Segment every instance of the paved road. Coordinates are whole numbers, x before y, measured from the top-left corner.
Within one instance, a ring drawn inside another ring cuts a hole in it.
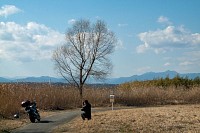
[[[80,110],[75,110],[73,111],[60,112],[60,113],[44,118],[41,118],[41,122],[31,123],[23,127],[17,129],[12,132],[13,133],[47,133],[51,132],[52,129],[61,124],[65,122],[67,122],[71,121],[71,120],[79,115],[80,115]]]
[[[80,108],[79,110],[75,110],[71,111],[61,112],[48,117],[43,118],[42,117],[40,122],[32,123],[29,124],[23,127],[17,129],[11,132],[14,133],[50,133],[55,127],[59,125],[70,121],[81,114]],[[99,109],[92,109],[92,112],[96,112],[109,110],[112,108],[103,108]]]

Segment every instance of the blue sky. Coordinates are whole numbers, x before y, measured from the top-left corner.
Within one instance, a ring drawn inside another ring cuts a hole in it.
[[[73,22],[80,19],[88,19],[93,22],[99,19],[104,20],[107,24],[108,28],[114,32],[119,40],[116,46],[115,52],[110,56],[114,66],[111,77],[125,77],[152,71],[157,72],[169,70],[174,70],[181,73],[195,72],[200,72],[200,5],[199,0],[140,0],[8,0],[0,0],[0,77],[33,76],[58,76],[55,71],[52,59],[52,51],[64,43],[64,35],[67,28],[71,27]]]

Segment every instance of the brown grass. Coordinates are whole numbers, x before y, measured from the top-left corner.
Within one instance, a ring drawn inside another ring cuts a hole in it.
[[[0,84],[0,100],[1,98],[0,105],[0,115],[5,118],[9,118],[13,116],[16,112],[22,113],[24,112],[20,104],[23,100],[32,100],[30,101],[36,100],[38,108],[44,110],[64,109],[69,108],[76,107],[76,106],[79,101],[76,91],[73,91],[73,89],[65,89],[68,87],[61,86],[57,87],[59,86],[50,87],[49,85],[45,84]]]
[[[84,92],[84,98],[90,101],[93,107],[106,106],[110,106],[109,99],[109,95],[114,92],[115,96],[115,102],[120,105],[125,106],[147,106],[158,105],[181,104],[196,104],[200,103],[200,87],[194,87],[190,89],[185,90],[180,88],[169,87],[164,89],[156,87],[136,86],[132,84],[123,84],[118,86],[109,88],[100,88],[98,89],[89,87],[85,87]],[[24,114],[24,111],[20,104],[22,101],[27,99],[31,100],[36,100],[38,108],[41,110],[56,110],[69,109],[74,108],[81,107],[81,103],[78,90],[72,87],[64,85],[54,85],[34,83],[14,84],[0,84],[0,118],[12,118],[15,113]]]
[[[12,83],[14,84],[0,84],[0,118],[12,118],[15,113],[25,114],[24,113],[24,111],[20,104],[23,100],[32,100],[30,101],[36,100],[38,108],[41,110],[60,110],[81,107],[81,101],[79,95],[79,93],[77,89],[69,86],[63,85],[58,85],[40,84],[34,83],[30,84],[26,83],[22,84],[16,84]],[[84,97],[90,101],[91,103],[92,101],[93,106],[102,106],[107,104],[105,103],[109,103],[109,89],[89,89],[85,88],[84,93],[85,93]]]
[[[166,89],[163,89],[155,87],[142,87],[136,88],[133,86],[129,87],[123,86],[119,86],[115,93],[116,95],[116,101],[117,103],[129,106],[140,106],[159,105],[179,104],[193,104],[200,103],[200,87],[195,87],[188,90],[173,88],[175,87],[170,87]]]
[[[137,133],[142,132],[146,133],[146,132],[150,133],[165,132],[174,132],[178,133],[187,132],[200,132],[200,105],[169,105],[171,106],[155,107],[137,108],[121,110],[109,111],[97,113],[92,113],[92,120],[88,121],[83,121],[80,116],[69,123],[57,127],[54,131],[55,132],[79,133],[107,133],[105,132],[114,133],[130,133],[134,132]]]
[[[23,119],[21,124],[21,121],[16,120],[12,120],[15,113],[20,113],[20,117],[26,115],[23,108],[22,109],[20,103],[24,100],[28,99],[32,101],[32,100],[36,100],[38,108],[41,110],[56,110],[69,109],[74,108],[81,107],[81,102],[78,90],[72,87],[64,85],[52,85],[41,83],[18,83],[20,84],[12,83],[8,84],[0,84],[0,120],[2,127],[6,127],[2,120],[8,119],[8,123],[12,123],[11,121],[15,122],[19,122],[19,125],[24,124]],[[200,104],[200,87],[196,86],[189,88],[191,89],[178,88],[174,87],[162,88],[150,85],[134,84],[130,83],[126,83],[121,85],[109,88],[102,88],[104,87],[99,88],[85,87],[84,90],[84,98],[89,100],[93,107],[97,107],[102,106],[100,107],[110,106],[109,97],[110,94],[113,93],[115,94],[115,103],[121,106],[154,106],[161,105],[184,104]]]

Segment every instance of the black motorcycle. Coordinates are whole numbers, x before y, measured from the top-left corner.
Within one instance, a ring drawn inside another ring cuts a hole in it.
[[[31,102],[28,100],[24,101],[21,103],[22,108],[23,107],[24,107],[26,112],[28,113],[30,121],[33,123],[35,123],[36,119],[38,120],[36,121],[40,121],[40,116],[38,110],[37,112],[36,102],[34,101],[35,102]]]

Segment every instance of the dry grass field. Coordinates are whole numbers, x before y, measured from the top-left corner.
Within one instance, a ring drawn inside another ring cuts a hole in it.
[[[199,113],[198,113],[200,101],[200,82],[189,84],[186,82],[182,82],[188,84],[184,85],[179,85],[177,86],[168,81],[171,81],[166,78],[167,84],[161,80],[161,83],[156,81],[150,81],[127,83],[116,86],[108,87],[103,87],[85,86],[84,91],[84,99],[87,99],[92,105],[92,107],[107,107],[110,105],[109,98],[110,93],[115,93],[115,101],[117,105],[122,106],[146,107],[147,106],[165,106],[165,107],[153,108],[135,108],[132,110],[128,110],[109,112],[93,114],[93,118],[90,122],[79,123],[80,120],[76,120],[80,126],[73,123],[84,132],[96,132],[97,129],[100,132],[117,132],[144,132],[148,131],[152,132],[157,131],[167,131],[171,132],[182,131],[186,131],[193,129],[194,131],[198,131],[195,125],[198,124]],[[38,109],[45,111],[69,109],[80,107],[82,103],[77,89],[67,85],[50,85],[46,83],[0,83],[0,132],[11,128],[20,126],[26,123],[28,119],[12,120],[15,113],[19,113],[23,116],[25,113],[20,104],[22,101],[27,99],[31,100],[36,100]],[[104,128],[95,128],[95,124],[98,127],[104,126]],[[72,132],[74,131],[73,126],[69,128]],[[191,106],[189,105],[185,106],[182,104],[194,104]],[[127,117],[127,119],[123,119],[119,116]],[[176,106],[166,106],[164,105],[178,105]],[[157,124],[152,126],[155,128],[151,128],[151,125],[157,123]],[[68,128],[64,128],[64,131],[68,131]],[[168,120],[172,121],[171,126]],[[98,119],[101,119],[100,124]]]
[[[65,85],[51,85],[43,83],[22,83],[18,84],[12,83],[8,83],[6,84],[0,84],[0,119],[3,118],[12,119],[14,114],[17,113],[24,113],[24,111],[21,107],[21,102],[24,100],[29,100],[31,101],[36,100],[38,108],[41,110],[60,110],[76,108],[81,106],[82,104],[81,99],[80,99],[78,90],[76,88]],[[87,89],[86,87],[84,97],[86,98],[93,103],[94,106],[99,106],[106,105],[106,103],[109,103],[109,89]]]
[[[159,107],[142,107],[129,109],[109,111],[96,113],[92,113],[92,120],[88,121],[84,121],[79,117],[70,122],[65,124],[58,127],[53,131],[56,133],[62,132],[71,133],[144,133],[161,133],[165,132],[170,133],[196,133],[200,132],[200,104],[196,105],[171,105]]]

